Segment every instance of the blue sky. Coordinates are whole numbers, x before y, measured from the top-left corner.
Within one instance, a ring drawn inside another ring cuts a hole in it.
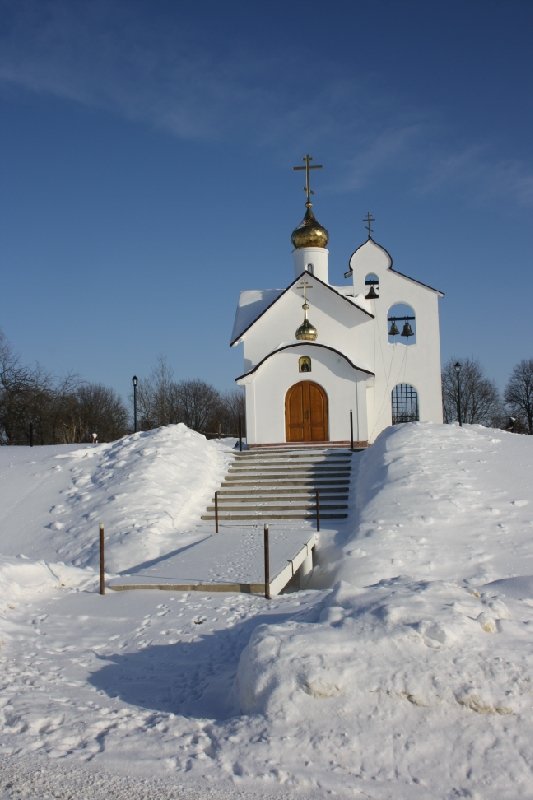
[[[226,391],[242,369],[242,352],[228,347],[239,289],[284,287],[292,278],[290,234],[304,213],[303,178],[291,169],[309,151],[324,167],[314,180],[316,216],[330,232],[330,281],[342,284],[350,255],[367,236],[361,219],[369,209],[376,217],[374,238],[390,252],[397,269],[446,292],[441,304],[442,357],[476,357],[501,388],[520,359],[533,357],[531,303],[533,292],[533,69],[532,65],[533,5],[529,0],[418,0],[359,2],[181,2],[173,0],[0,0],[0,189],[1,327],[26,364],[37,361],[59,376],[69,372],[112,386],[127,398],[133,374],[147,376],[162,354],[178,379],[199,377]]]

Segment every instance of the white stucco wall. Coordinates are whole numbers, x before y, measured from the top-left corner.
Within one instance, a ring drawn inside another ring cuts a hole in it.
[[[360,362],[354,360],[357,349],[355,345],[359,338],[361,329],[372,323],[372,318],[345,299],[310,278],[305,279],[314,286],[307,293],[309,321],[315,326],[318,332],[318,342],[332,346],[342,351],[360,367],[371,369],[366,362],[366,353],[359,348]],[[300,284],[299,280],[295,285],[280,298],[242,337],[244,344],[244,372],[247,372],[268,354],[283,345],[296,342],[295,331],[301,324],[304,318],[302,290],[297,288]]]
[[[375,317],[375,324],[361,329],[361,345],[368,354],[370,368],[376,375],[373,392],[374,398],[368,409],[370,441],[392,422],[391,392],[396,384],[409,383],[417,389],[420,421],[443,422],[442,409],[440,351],[439,313],[438,302],[440,293],[395,272],[390,268],[390,256],[370,239],[353,255],[350,264],[353,270],[354,294],[364,296],[367,292],[364,282],[368,273],[375,273],[379,279],[379,299],[367,302]],[[399,336],[393,344],[388,342],[388,317],[391,307],[398,304],[406,304],[413,309],[416,319],[416,344],[407,344]]]
[[[373,381],[372,377],[355,370],[343,357],[329,350],[302,343],[277,353],[266,360],[256,371],[239,381],[246,388],[246,413],[247,435],[249,444],[284,442],[286,437],[285,416],[285,397],[289,388],[302,380],[310,380],[320,385],[328,395],[328,417],[329,437],[330,441],[350,441],[350,410],[353,414],[354,440],[368,440],[368,426],[366,417],[365,388],[368,381]],[[311,359],[311,372],[299,373],[299,357],[307,354]]]

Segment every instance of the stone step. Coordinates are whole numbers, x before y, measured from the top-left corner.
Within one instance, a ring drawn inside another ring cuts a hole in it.
[[[298,513],[277,513],[272,514],[267,511],[261,511],[256,513],[251,514],[247,512],[242,514],[233,513],[225,514],[219,514],[219,521],[235,521],[240,520],[244,521],[261,519],[266,521],[271,520],[316,520],[316,514],[304,512]],[[347,519],[348,513],[336,512],[338,513],[328,513],[320,514],[320,520],[328,520]],[[206,514],[201,517],[202,520],[215,520],[215,514]]]
[[[229,511],[240,511],[238,510],[259,512],[264,510],[285,511],[307,511],[316,515],[316,505],[311,503],[307,504],[289,503],[275,505],[268,503],[263,505],[250,501],[250,505],[241,504],[237,505],[219,505],[219,516],[225,514]],[[328,504],[320,502],[320,507],[322,517],[322,508],[324,511],[343,510],[347,509],[347,504]],[[207,513],[215,513],[215,505],[207,507]]]
[[[226,477],[227,479],[231,477],[233,479],[262,477],[265,479],[275,479],[278,477],[302,477],[312,479],[325,479],[337,477],[348,478],[351,474],[351,470],[334,470],[320,471],[308,470],[297,468],[299,469],[287,469],[285,470],[279,469],[271,471],[260,470],[228,470]]]
[[[351,455],[347,454],[338,454],[334,455],[326,454],[309,454],[297,455],[288,454],[284,455],[274,454],[255,454],[251,455],[245,454],[236,454],[235,462],[250,463],[282,462],[280,461],[292,463],[301,462],[319,463],[328,462],[335,463],[343,461],[346,462],[351,462]]]
[[[301,470],[288,470],[285,472],[265,472],[259,470],[256,472],[226,472],[226,481],[252,481],[259,480],[263,481],[292,480],[322,481],[337,478],[344,480],[349,480],[351,472],[321,472],[317,474],[316,472],[305,472]]]
[[[274,457],[280,458],[317,457],[350,457],[353,452],[349,449],[332,449],[322,448],[304,449],[306,448],[284,450],[275,448],[270,449],[252,450],[235,451],[235,455],[239,458]]]
[[[345,447],[334,451],[329,447],[291,446],[237,452],[217,493],[218,521],[298,520],[315,521],[317,508],[315,492],[319,492],[320,519],[346,519],[348,515],[348,502],[351,477],[352,452]],[[214,497],[201,519],[208,521],[215,520],[215,502]]]
[[[336,473],[350,474],[351,470],[351,465],[329,465],[321,466],[294,464],[282,464],[270,466],[252,465],[233,465],[229,468],[229,472],[236,473],[242,473],[246,472],[254,474],[260,472],[267,475],[278,472],[301,472],[314,474],[331,473],[338,474]]]
[[[315,476],[303,474],[280,474],[269,476],[259,475],[232,476],[226,475],[223,485],[231,486],[232,485],[263,485],[271,483],[274,486],[285,484],[294,485],[305,485],[309,486],[320,485],[330,486],[341,485],[349,485],[350,481],[350,476]]]
[[[281,488],[265,488],[261,487],[259,493],[253,493],[249,490],[227,489],[219,489],[218,492],[219,501],[225,498],[237,499],[238,498],[260,498],[269,499],[269,495],[282,498],[283,495],[291,496],[298,499],[315,498],[317,492],[311,488],[304,487],[302,488],[295,487],[287,489]],[[345,489],[337,489],[334,487],[324,487],[319,490],[320,496],[329,499],[344,499],[348,498],[348,491]]]

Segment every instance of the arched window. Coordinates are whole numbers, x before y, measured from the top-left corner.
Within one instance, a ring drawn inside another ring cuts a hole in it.
[[[415,387],[409,384],[397,384],[392,391],[392,424],[417,421],[419,420],[418,395]]]
[[[377,299],[379,296],[379,280],[378,276],[374,273],[368,273],[365,278],[365,299]]]
[[[405,303],[397,303],[390,308],[387,315],[388,333],[388,339],[389,343],[398,343],[406,345],[411,345],[416,344],[416,316],[413,308]]]
[[[311,372],[311,358],[308,356],[301,356],[299,359],[299,372]]]

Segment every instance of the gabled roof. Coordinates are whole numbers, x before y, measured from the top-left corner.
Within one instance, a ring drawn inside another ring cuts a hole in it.
[[[381,249],[389,259],[390,263],[388,268],[392,272],[414,283],[437,293],[443,298],[444,294],[442,291],[409,276],[397,270],[393,266],[393,260],[390,254],[383,246],[378,243],[370,236],[369,236],[366,241],[357,247],[350,257],[349,264],[350,265],[352,259],[355,254],[370,241],[377,247]],[[345,277],[352,273],[353,271],[350,266],[349,272],[345,276]]]
[[[245,293],[251,296],[257,295],[257,299],[255,303],[251,303],[246,306],[239,305],[237,309],[233,331],[230,346],[236,344],[245,333],[284,295],[300,280],[305,276],[306,279],[312,279],[351,306],[358,309],[370,318],[374,318],[374,315],[345,296],[340,293],[335,289],[307,271],[303,271],[300,275],[283,290],[267,290],[263,292],[253,292]],[[254,306],[252,315],[240,313],[245,308],[249,308],[250,304]]]
[[[268,359],[277,354],[288,349],[304,346],[314,348],[321,348],[332,352],[341,357],[355,370],[370,375],[368,376],[373,376],[376,374],[368,370],[358,366],[351,361],[345,354],[333,347],[314,342],[299,342],[288,345],[285,345],[269,353],[249,371],[239,376],[235,379],[237,381],[252,374],[260,368]]]
[[[430,290],[438,294],[439,296],[444,297],[444,292],[436,288],[424,283],[405,274],[395,269],[394,270],[391,265],[390,270],[392,272],[412,282]]]
[[[392,269],[393,260],[390,254],[382,245],[377,242],[369,235],[367,239],[357,247],[350,257],[349,262],[349,267],[352,258],[356,253],[366,245],[367,245],[370,240],[373,244],[377,247],[386,255],[390,262],[389,268]]]

